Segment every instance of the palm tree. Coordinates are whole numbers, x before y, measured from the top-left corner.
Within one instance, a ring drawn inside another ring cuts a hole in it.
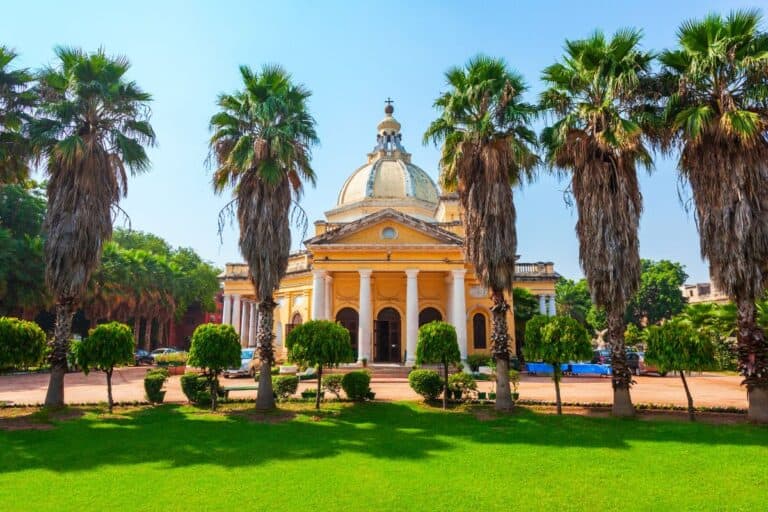
[[[219,112],[212,116],[210,126],[214,133],[210,140],[210,148],[217,165],[213,179],[214,190],[219,194],[227,187],[233,187],[240,232],[239,247],[248,264],[257,299],[259,316],[257,338],[261,366],[256,407],[269,410],[275,406],[271,382],[271,366],[274,360],[273,341],[273,311],[276,305],[272,296],[286,272],[291,241],[290,216],[293,201],[301,196],[304,180],[315,184],[315,174],[310,165],[311,147],[318,142],[314,120],[309,112],[307,103],[311,92],[302,85],[294,84],[290,75],[279,65],[266,65],[258,73],[245,66],[240,67],[244,88],[232,94],[221,94],[218,99]]]
[[[625,329],[624,311],[639,285],[641,269],[638,244],[638,227],[642,204],[636,169],[638,164],[650,169],[653,161],[643,142],[644,113],[641,108],[639,85],[648,72],[654,55],[639,49],[641,34],[638,30],[620,30],[609,41],[600,31],[583,40],[566,41],[564,60],[546,68],[542,75],[549,88],[541,95],[541,104],[554,123],[543,130],[541,138],[548,165],[571,174],[571,189],[578,212],[576,231],[580,245],[580,259],[594,303],[605,309],[607,316],[607,339],[612,349],[613,415],[634,415],[629,389],[633,380],[627,364],[623,337]]]
[[[533,178],[533,171],[540,161],[535,153],[536,136],[529,126],[536,113],[536,107],[522,101],[522,95],[527,88],[520,74],[509,69],[503,59],[475,56],[463,67],[450,68],[445,74],[449,91],[442,94],[434,103],[440,114],[431,124],[424,135],[424,142],[442,143],[441,170],[440,182],[444,191],[458,191],[466,236],[465,250],[479,280],[492,291],[492,353],[497,365],[497,410],[509,410],[512,406],[509,378],[510,338],[506,317],[510,306],[505,297],[505,291],[512,293],[513,288],[517,241],[512,187]]]
[[[27,178],[29,169],[30,145],[25,133],[26,124],[29,120],[30,109],[35,105],[35,95],[29,86],[33,76],[25,69],[11,69],[10,65],[17,56],[15,52],[4,46],[0,46],[0,184],[15,183],[20,182]]]
[[[63,380],[67,365],[67,355],[73,315],[86,290],[92,273],[99,263],[104,243],[111,237],[113,212],[127,191],[128,170],[133,174],[148,170],[149,162],[144,146],[154,144],[155,134],[148,121],[150,96],[124,77],[130,66],[127,58],[107,56],[103,50],[87,54],[80,49],[56,48],[57,66],[43,69],[38,76],[40,97],[39,116],[31,125],[32,143],[39,150],[49,178],[48,187],[47,239],[45,244],[46,278],[55,300],[56,323],[50,360],[52,369],[45,405],[63,406],[64,397]]]
[[[703,19],[684,22],[678,30],[678,48],[661,53],[662,76],[671,80],[675,87],[666,96],[665,124],[668,131],[662,143],[663,149],[680,151],[678,168],[691,187],[694,201],[702,256],[709,260],[712,280],[735,301],[738,312],[738,331],[739,367],[748,391],[750,419],[768,422],[768,345],[763,331],[756,322],[756,301],[762,297],[768,283],[768,104],[768,34],[759,30],[761,18],[757,11],[735,11],[726,17],[714,13]]]

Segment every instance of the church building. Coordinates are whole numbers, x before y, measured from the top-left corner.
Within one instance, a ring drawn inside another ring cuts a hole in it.
[[[376,145],[367,156],[367,161],[350,175],[341,187],[336,205],[325,213],[325,219],[315,222],[315,235],[304,242],[305,250],[291,255],[286,275],[275,295],[275,351],[278,358],[285,355],[285,338],[292,328],[308,319],[334,319],[350,331],[352,345],[359,361],[414,364],[419,325],[435,320],[445,320],[456,327],[462,359],[472,353],[488,353],[490,348],[490,292],[477,281],[471,264],[465,259],[460,208],[455,194],[442,194],[428,174],[414,163],[402,144],[401,125],[393,116],[393,106],[389,104],[377,128]],[[223,275],[223,307],[222,322],[233,325],[240,334],[243,346],[255,346],[257,307],[246,264],[229,262]],[[540,313],[554,315],[554,285],[559,276],[550,262],[516,264],[516,287],[526,288],[539,297]],[[513,337],[514,320],[510,309],[508,323]]]

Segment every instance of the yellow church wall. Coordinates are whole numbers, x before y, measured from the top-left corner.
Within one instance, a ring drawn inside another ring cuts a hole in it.
[[[341,244],[370,243],[383,243],[390,242],[394,245],[405,244],[431,244],[440,243],[436,239],[422,232],[391,221],[383,221],[342,238],[334,243]],[[387,228],[395,229],[396,237],[390,240],[384,240],[382,237],[382,231]]]

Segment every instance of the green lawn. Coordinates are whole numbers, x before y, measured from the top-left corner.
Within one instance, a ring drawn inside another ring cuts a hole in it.
[[[766,510],[768,506],[768,429],[746,425],[715,425],[568,416],[558,417],[519,409],[513,416],[481,421],[471,412],[446,412],[411,403],[377,403],[352,406],[332,404],[319,417],[302,405],[293,419],[257,421],[241,414],[211,414],[188,407],[170,405],[123,410],[111,418],[90,411],[80,418],[59,422],[50,430],[0,431],[0,510],[294,510],[298,511],[417,510],[559,510]]]

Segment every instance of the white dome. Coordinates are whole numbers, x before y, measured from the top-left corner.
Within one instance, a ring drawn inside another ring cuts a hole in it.
[[[347,179],[340,192],[338,199],[337,206],[345,206],[360,202],[381,199],[389,200],[396,199],[411,199],[436,205],[438,201],[438,191],[436,185],[425,171],[408,161],[400,155],[383,155],[360,167]]]

